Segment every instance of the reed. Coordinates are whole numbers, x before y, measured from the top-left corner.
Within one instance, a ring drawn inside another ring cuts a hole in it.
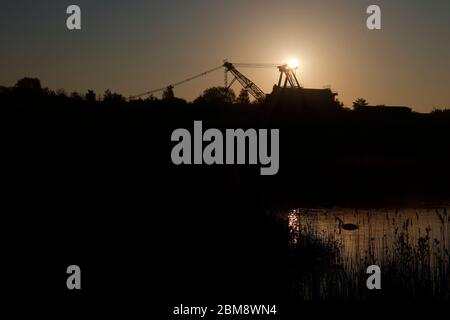
[[[373,219],[375,212],[355,212],[355,219],[366,222],[364,230],[352,237],[355,255],[346,254],[348,242],[335,234],[321,229],[319,221],[324,215],[323,211],[319,214],[306,210],[294,210],[289,213],[286,230],[289,234],[289,275],[292,285],[291,296],[304,300],[368,300],[372,299],[395,300],[413,299],[418,300],[446,300],[450,298],[449,216],[446,208],[434,211],[440,223],[427,226],[423,229],[417,225],[422,212],[417,211],[415,216],[406,218],[400,211],[387,212],[383,221]],[[366,268],[372,264],[380,265],[382,272],[382,290],[368,290],[366,286]],[[382,239],[374,232],[374,228],[379,228],[382,223]],[[360,248],[362,235],[368,240],[364,248]],[[333,215],[331,211],[324,214]]]

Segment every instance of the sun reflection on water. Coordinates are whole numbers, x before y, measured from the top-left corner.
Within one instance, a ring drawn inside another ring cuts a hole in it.
[[[415,250],[424,252],[432,267],[437,263],[449,263],[450,236],[449,215],[446,209],[413,209],[391,210],[387,209],[371,210],[339,209],[328,210],[324,209],[310,209],[301,208],[288,211],[288,221],[291,245],[297,245],[301,236],[306,233],[317,238],[325,240],[334,239],[340,246],[341,260],[347,268],[352,268],[368,261],[380,265],[388,259],[395,259],[395,254],[402,250],[401,246],[407,246]],[[356,225],[359,229],[351,230],[340,230],[338,219],[342,219],[343,223]]]

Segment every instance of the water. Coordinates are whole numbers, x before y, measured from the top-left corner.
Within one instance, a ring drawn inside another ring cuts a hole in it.
[[[359,282],[351,284],[351,288],[361,287],[362,276],[369,265],[374,264],[381,266],[385,287],[412,291],[413,297],[446,297],[450,292],[449,252],[450,246],[450,216],[446,208],[432,209],[415,208],[395,209],[367,209],[363,210],[347,209],[309,209],[301,208],[292,210],[284,215],[289,227],[290,243],[291,247],[300,251],[308,249],[312,239],[328,248],[332,248],[334,255],[327,257],[340,268],[338,272],[346,274],[336,278],[342,282],[337,285],[345,288],[348,282]],[[359,228],[351,231],[340,227],[337,218],[341,218],[344,224],[354,224]],[[325,274],[311,276],[317,277],[322,281],[332,276]],[[318,295],[326,298],[328,294],[326,288]],[[302,292],[303,295],[313,295],[313,293]],[[354,295],[365,294],[356,291]],[[332,275],[335,282],[336,276]]]

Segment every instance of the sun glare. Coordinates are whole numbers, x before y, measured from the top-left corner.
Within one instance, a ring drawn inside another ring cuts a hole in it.
[[[288,61],[288,67],[291,69],[297,69],[299,66],[299,61],[297,59],[293,58]]]

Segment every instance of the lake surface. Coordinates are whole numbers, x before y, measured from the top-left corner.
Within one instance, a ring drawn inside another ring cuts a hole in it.
[[[446,208],[365,209],[347,209],[343,208],[325,209],[298,208],[283,214],[288,225],[290,244],[292,248],[297,248],[300,253],[305,250],[310,251],[307,247],[313,238],[315,244],[319,243],[328,249],[318,254],[324,256],[331,250],[335,254],[328,257],[334,263],[343,269],[334,269],[329,272],[346,273],[345,277],[337,277],[340,286],[346,287],[348,281],[355,281],[352,287],[361,286],[366,268],[372,264],[379,265],[382,271],[385,287],[397,288],[412,291],[413,295],[431,297],[438,296],[446,298],[450,291],[450,269],[449,265],[450,233],[450,216]],[[321,282],[331,281],[331,277],[336,280],[335,275],[321,274],[317,276]],[[340,226],[338,218],[342,220],[342,224],[351,224],[357,226],[357,230],[345,230],[345,226]]]

